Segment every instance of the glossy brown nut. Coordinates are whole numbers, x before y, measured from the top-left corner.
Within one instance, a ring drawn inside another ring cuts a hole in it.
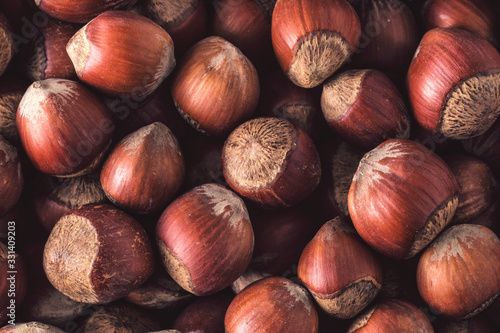
[[[179,111],[194,128],[206,134],[218,137],[225,137],[237,126],[251,117],[254,112],[258,102],[260,90],[258,75],[254,66],[241,52],[238,48],[221,37],[212,36],[202,40],[194,45],[184,56],[174,75],[172,83],[172,96]]]
[[[437,28],[427,32],[423,37],[408,70],[407,82],[409,98],[415,118],[422,127],[430,131],[439,133],[450,139],[468,139],[486,132],[500,115],[499,100],[496,96],[500,85],[500,54],[489,42],[468,31],[449,28]]]
[[[54,177],[41,174],[39,178],[33,181],[33,194],[32,203],[35,214],[44,229],[50,232],[59,219],[67,212],[73,209],[84,205],[93,203],[95,204],[104,203],[108,201],[100,183],[98,173],[93,173],[88,175],[66,178]]]
[[[79,79],[101,91],[112,96],[125,97],[141,100],[154,91],[172,71],[175,66],[174,49],[173,41],[167,32],[148,18],[131,12],[113,10],[104,12],[80,29],[69,41],[66,47],[67,52],[72,61]]]
[[[495,29],[496,27],[494,8],[488,0],[427,0],[422,9],[424,26],[426,30],[437,28],[456,28],[465,29],[474,33],[494,44],[498,42]]]
[[[365,333],[388,332],[411,332],[434,333],[432,325],[430,321],[422,311],[414,305],[406,301],[395,299],[381,302],[358,317],[349,328],[348,333]]]
[[[174,43],[176,56],[182,55],[193,45],[207,35],[209,14],[206,1],[202,0],[177,0],[173,1],[169,0],[146,0],[139,3],[141,13],[152,20],[168,32]]]
[[[318,332],[318,315],[310,296],[304,288],[287,279],[280,277],[270,277],[261,280],[251,285],[238,294],[231,303],[225,315],[225,331],[228,333],[274,333],[278,332],[297,333],[314,333]]]
[[[76,23],[86,23],[103,12],[115,9],[125,9],[133,6],[138,0],[81,0],[77,1],[67,0],[35,0],[35,4],[39,7],[39,9],[54,17],[64,21]]]
[[[174,197],[183,182],[185,172],[184,159],[178,141],[168,127],[161,123],[157,122],[141,128],[122,139],[113,149],[105,161],[101,170],[100,179],[103,189],[110,200],[117,205],[125,209],[139,213],[148,213],[157,212],[165,208]]]
[[[464,154],[457,153],[450,155],[443,156],[444,160],[450,168],[454,175],[458,183],[459,189],[459,203],[454,217],[452,221],[453,224],[464,223],[486,212],[494,203],[499,196],[498,191],[498,183],[490,167],[484,162],[474,157]]]
[[[81,25],[69,23],[50,18],[48,18],[46,24],[40,27],[38,35],[33,39],[28,50],[24,66],[27,75],[32,81],[37,81],[51,78],[70,79],[78,79],[72,62],[66,51],[66,46],[71,37],[81,28]]]
[[[76,301],[87,303],[98,304],[108,303],[124,296],[146,281],[153,273],[155,264],[151,244],[143,227],[132,217],[110,205],[87,205],[72,210],[63,216],[54,227],[45,245],[43,263],[45,272],[49,280],[59,291]]]
[[[290,80],[299,86],[306,88],[318,86],[344,64],[349,58],[357,46],[361,31],[360,21],[355,11],[346,0],[278,0],[275,5],[272,20],[272,42],[276,57],[282,69]]]
[[[403,79],[419,42],[420,36],[418,27],[411,9],[406,5],[404,1],[396,0],[362,0],[353,3],[353,5],[359,15],[361,26],[363,29],[358,46],[358,48],[353,56],[353,64],[361,68],[375,68],[380,70],[387,74],[391,77]]]
[[[73,176],[87,174],[93,171],[101,161],[105,151],[110,143],[114,127],[111,115],[104,103],[93,93],[81,84],[75,81],[60,79],[49,79],[34,82],[28,89],[21,100],[17,114],[16,121],[17,127],[22,144],[28,156],[35,167],[43,173],[56,176]]]
[[[263,68],[271,62],[270,59],[274,59],[274,55],[271,40],[271,21],[275,0],[220,0],[213,2],[214,12],[211,28],[211,34],[222,37],[235,45],[259,68]]]
[[[293,206],[301,201],[311,194],[318,184],[321,176],[321,167],[318,153],[313,142],[305,132],[286,120],[272,117],[262,117],[247,121],[234,130],[225,141],[222,155],[222,159],[224,176],[229,186],[241,195],[267,208],[281,208]]]
[[[0,216],[4,215],[7,212],[14,207],[20,198],[24,185],[24,179],[20,160],[18,154],[17,149],[1,136],[0,137]]]
[[[213,294],[227,287],[243,273],[249,264],[254,246],[254,233],[244,201],[233,192],[218,184],[208,183],[194,188],[176,199],[168,206],[159,219],[156,230],[156,235],[165,268],[175,281],[186,290],[198,296]]]
[[[417,271],[417,286],[422,297],[434,312],[452,318],[467,318],[476,315],[487,307],[500,293],[500,240],[494,232],[484,226],[468,224],[460,224],[445,230],[424,252],[419,261]]]
[[[372,149],[389,138],[409,138],[410,132],[410,118],[403,99],[393,82],[383,72],[376,70],[349,70],[331,78],[324,83],[321,99],[321,107],[325,118],[329,126],[345,140],[364,149]]]
[[[303,250],[298,266],[298,277],[311,293],[321,309],[334,317],[345,319],[354,317],[373,301],[381,289],[383,276],[382,267],[370,248],[365,245],[354,229],[338,217],[325,223],[314,237]]]
[[[389,139],[369,152],[361,160],[351,185],[348,196],[348,206],[351,219],[358,233],[368,244],[383,254],[396,259],[409,258],[415,255],[431,242],[441,230],[445,228],[451,220],[458,205],[458,186],[452,172],[442,159],[422,145],[407,139]]]
[[[125,302],[120,302],[101,306],[88,317],[82,327],[82,332],[87,333],[110,332],[118,332],[118,331],[130,333],[135,332],[148,332],[160,330],[161,326],[157,317],[145,310]]]

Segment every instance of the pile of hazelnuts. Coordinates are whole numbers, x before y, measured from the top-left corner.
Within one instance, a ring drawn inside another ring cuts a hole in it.
[[[497,333],[500,329],[500,92],[500,3],[492,0],[0,0],[0,332],[197,332],[212,333],[421,332]]]

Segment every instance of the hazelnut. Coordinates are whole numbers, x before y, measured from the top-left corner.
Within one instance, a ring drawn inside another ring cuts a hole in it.
[[[333,77],[324,83],[321,99],[321,107],[325,118],[329,126],[343,139],[364,149],[372,149],[389,138],[409,138],[410,130],[410,118],[402,97],[393,82],[382,71],[373,70],[349,70]]]
[[[101,13],[114,9],[126,9],[132,7],[138,0],[80,0],[76,2],[75,1],[61,0],[35,0],[35,4],[39,7],[39,9],[54,17],[63,21],[78,23],[86,23]]]
[[[168,127],[161,123],[156,122],[150,125],[141,128],[122,139],[114,148],[104,162],[100,175],[100,179],[103,189],[110,200],[117,205],[127,210],[139,213],[148,213],[157,212],[164,209],[178,191],[184,179],[184,160],[178,141]]]
[[[254,235],[247,209],[242,199],[233,192],[218,184],[208,183],[194,188],[180,196],[167,207],[159,219],[156,230],[156,235],[160,251],[163,258],[163,263],[171,277],[184,289],[198,296],[203,296],[213,294],[231,285],[246,269],[250,261],[254,246]]]
[[[453,217],[458,205],[458,186],[452,172],[441,158],[420,144],[406,139],[389,139],[366,154],[362,159],[354,176],[348,195],[348,209],[354,226],[361,237],[371,246],[384,255],[397,259],[410,258],[419,252],[433,240],[440,231],[446,227]]]
[[[387,332],[412,332],[433,333],[434,331],[431,322],[424,313],[414,305],[406,301],[398,299],[391,299],[382,301],[356,318],[346,333],[364,333]]]
[[[225,141],[222,156],[222,161],[224,176],[229,186],[241,195],[267,208],[281,208],[293,206],[310,195],[320,182],[321,170],[319,155],[311,138],[301,129],[286,120],[272,117],[262,117],[247,121],[234,130]]]
[[[343,319],[354,317],[370,303],[381,290],[383,276],[382,267],[370,248],[365,245],[354,229],[344,222],[341,218],[338,217],[325,223],[314,237],[303,250],[298,266],[298,276],[311,293],[322,310],[335,317]]]
[[[173,41],[167,32],[151,20],[141,15],[130,12],[111,10],[101,14],[75,33],[68,43],[66,49],[80,80],[109,95],[121,97],[131,97],[135,99],[143,99],[154,91],[172,71],[175,65]]]
[[[487,227],[469,224],[460,224],[449,228],[436,238],[423,253],[419,261],[417,271],[417,287],[422,297],[434,313],[453,318],[466,318],[474,316],[486,308],[500,293],[500,240],[497,235]]]
[[[278,0],[275,5],[272,18],[272,42],[276,57],[282,69],[289,79],[297,85],[306,88],[311,88],[319,85],[346,63],[357,46],[361,32],[360,22],[357,14],[347,0]]]
[[[5,74],[0,77],[0,135],[18,148],[20,144],[18,132],[16,125],[16,115],[20,101],[29,85],[25,80],[16,75]]]
[[[212,36],[202,40],[194,45],[183,57],[174,75],[172,83],[172,96],[179,111],[192,126],[203,133],[214,136],[224,138],[237,126],[251,117],[257,105],[260,91],[258,74],[252,63],[241,52],[238,48],[221,37]]]
[[[500,113],[499,100],[497,96],[500,83],[500,54],[489,42],[468,31],[451,28],[437,28],[429,31],[422,38],[409,68],[407,80],[409,100],[412,107],[414,116],[419,124],[427,130],[439,133],[450,139],[468,139],[481,134],[488,130],[498,117]]]
[[[300,333],[314,333],[318,332],[318,314],[308,292],[304,288],[285,278],[279,277],[269,277],[256,282],[247,287],[235,297],[229,306],[225,316],[225,331],[228,333],[266,333],[277,332]]]
[[[91,204],[74,209],[64,215],[55,225],[45,245],[43,260],[43,264],[46,275],[55,288],[75,301],[96,304],[108,303],[124,296],[143,283],[153,274],[155,264],[151,245],[144,229],[134,218],[108,204],[98,205]]]
[[[102,101],[93,93],[81,84],[75,81],[60,79],[48,79],[34,82],[28,89],[21,100],[17,114],[16,121],[21,142],[28,156],[35,167],[43,173],[56,176],[75,176],[91,173],[99,164],[104,156],[105,151],[110,143],[114,127],[110,112]]]

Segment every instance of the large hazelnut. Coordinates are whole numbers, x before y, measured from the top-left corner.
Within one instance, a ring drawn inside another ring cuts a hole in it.
[[[43,11],[50,15],[63,21],[78,23],[86,23],[101,13],[107,11],[114,9],[125,9],[134,5],[138,0],[80,0],[76,1],[60,0],[35,0],[35,4]]]
[[[325,119],[330,127],[345,140],[364,149],[371,149],[386,140],[392,138],[409,138],[410,130],[410,118],[402,97],[395,85],[383,72],[376,70],[349,70],[331,78],[323,86],[323,92],[321,98],[321,106]]]
[[[371,246],[386,256],[399,259],[412,257],[430,243],[443,228],[451,221],[458,204],[458,186],[453,174],[449,168],[441,158],[420,144],[406,139],[390,139],[368,152],[360,162],[349,191],[348,200],[349,213],[355,228],[362,238]]]
[[[305,132],[287,120],[270,117],[263,117],[249,120],[235,129],[225,141],[222,156],[223,170],[225,178],[230,187],[243,196],[265,207],[272,208],[280,208],[293,206],[311,194],[318,184],[321,176],[321,167],[318,153],[312,140]]]
[[[381,302],[365,312],[354,320],[347,333],[366,333],[389,332],[407,332],[434,333],[432,325],[430,321],[423,311],[414,305],[406,301],[398,299],[389,299]]]
[[[325,223],[303,251],[298,266],[298,276],[311,293],[318,304],[324,311],[333,316],[344,319],[354,317],[370,303],[371,303],[380,291],[382,284],[382,267],[370,248],[365,245],[354,229],[338,217]]]
[[[110,95],[122,97],[131,97],[137,99],[142,99],[153,92],[173,70],[175,63],[173,41],[167,32],[148,18],[131,12],[111,10],[101,14],[79,30],[69,41],[66,47],[67,52],[72,61],[78,76],[82,81]]]
[[[151,245],[144,229],[135,219],[112,206],[107,204],[101,205],[86,205],[72,210],[64,215],[54,227],[45,245],[43,263],[45,272],[49,280],[59,291],[76,301],[97,304],[107,303],[125,296],[138,286],[145,282],[153,273],[155,264]]]
[[[212,36],[202,40],[194,45],[184,56],[175,73],[172,83],[172,96],[179,111],[194,128],[206,134],[224,138],[237,126],[251,117],[257,105],[260,91],[258,74],[252,63],[241,52],[238,48],[221,37]]]
[[[452,318],[465,318],[474,316],[486,308],[500,293],[500,240],[497,235],[487,227],[470,224],[460,224],[445,230],[424,252],[419,261],[417,271],[417,282],[418,290],[433,312]]]
[[[0,217],[15,206],[21,196],[24,185],[24,179],[21,167],[21,163],[18,154],[17,149],[0,135]]]
[[[277,60],[288,78],[297,85],[306,88],[311,88],[319,85],[346,63],[357,46],[361,31],[359,18],[352,6],[345,0],[278,0],[275,5],[272,18],[272,41]]]
[[[178,141],[168,127],[161,123],[157,122],[141,128],[122,139],[114,148],[104,163],[100,175],[101,184],[106,194],[113,203],[128,210],[140,213],[148,213],[157,212],[165,208],[180,188],[184,178],[184,159]]]
[[[273,333],[277,332],[298,333],[314,333],[318,332],[318,315],[313,302],[308,292],[304,288],[285,278],[279,277],[270,277],[261,280],[247,287],[234,298],[227,311],[225,317],[225,331],[228,333]]]
[[[35,167],[46,174],[57,176],[73,176],[87,174],[93,171],[103,158],[105,150],[109,146],[114,127],[111,115],[104,103],[93,93],[81,84],[75,81],[60,79],[48,79],[34,82],[28,89],[21,100],[17,114],[16,121],[21,141],[28,156]]]
[[[243,273],[249,264],[254,246],[254,235],[247,209],[242,199],[234,193],[221,185],[211,183],[207,183],[194,188],[179,197],[168,206],[159,219],[156,230],[156,236],[163,259],[163,263],[172,278],[184,289],[198,296],[213,294],[227,287]]]
[[[488,130],[498,117],[500,113],[500,105],[498,97],[498,91],[500,84],[500,54],[489,42],[466,30],[447,28],[437,28],[429,31],[423,36],[408,70],[407,82],[409,99],[415,117],[419,124],[427,130],[439,133],[450,139],[468,139],[481,134]]]

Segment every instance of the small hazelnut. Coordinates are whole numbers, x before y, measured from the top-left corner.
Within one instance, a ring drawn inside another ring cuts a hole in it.
[[[130,97],[136,99],[142,99],[151,94],[173,70],[175,63],[173,42],[168,33],[150,19],[138,14],[124,11],[110,10],[101,14],[77,31],[67,44],[66,49],[80,80],[109,95],[121,97]]]
[[[318,315],[313,302],[306,289],[285,278],[279,277],[270,277],[258,281],[250,285],[237,295],[230,304],[225,316],[225,332],[230,333],[274,333],[278,332],[297,333],[318,333]]]
[[[406,301],[398,299],[391,299],[382,301],[356,318],[346,333],[365,333],[388,332],[409,332],[434,333],[432,325],[427,316],[416,306]]]
[[[347,0],[278,0],[275,5],[272,18],[272,42],[276,57],[282,69],[289,79],[297,85],[306,88],[311,88],[319,85],[346,63],[357,46],[361,33],[361,25],[357,14]]]
[[[287,120],[271,117],[262,117],[250,120],[237,127],[225,141],[222,156],[222,161],[224,176],[229,186],[241,195],[266,208],[281,208],[293,206],[301,201],[311,194],[318,185],[321,175],[321,167],[318,152],[312,139],[302,130]]]
[[[105,161],[101,170],[100,179],[103,189],[111,202],[127,210],[139,213],[148,213],[157,212],[164,209],[178,191],[183,181],[185,172],[184,159],[178,141],[168,127],[161,123],[156,122],[150,125],[141,128],[122,139],[113,149]]]
[[[183,288],[195,295],[202,296],[213,294],[231,285],[246,269],[252,256],[254,245],[254,234],[247,209],[242,199],[232,191],[220,185],[212,183],[207,183],[194,188],[180,196],[167,207],[159,219],[156,229],[156,235],[163,263],[171,277]]]
[[[355,316],[374,300],[381,289],[383,276],[382,267],[370,248],[365,245],[354,229],[338,217],[325,223],[314,237],[303,250],[298,266],[298,277],[311,293],[322,310],[335,317],[343,319],[351,318]]]
[[[44,269],[48,279],[58,290],[75,301],[96,304],[108,303],[124,296],[143,283],[151,276],[154,270],[155,263],[150,242],[144,229],[134,218],[108,204],[96,205],[91,204],[74,209],[65,214],[55,225],[45,245],[43,260]]]
[[[178,110],[193,127],[205,134],[224,138],[237,126],[251,117],[254,112],[258,102],[260,91],[258,74],[254,66],[241,52],[238,48],[221,37],[212,36],[204,39],[194,45],[183,57],[174,75],[172,83],[172,95]]]
[[[33,165],[42,172],[54,176],[76,176],[90,173],[99,165],[110,142],[114,128],[112,117],[105,104],[92,92],[78,82],[64,79],[48,79],[34,82],[25,93],[19,105],[16,120],[17,127],[22,144]]]

